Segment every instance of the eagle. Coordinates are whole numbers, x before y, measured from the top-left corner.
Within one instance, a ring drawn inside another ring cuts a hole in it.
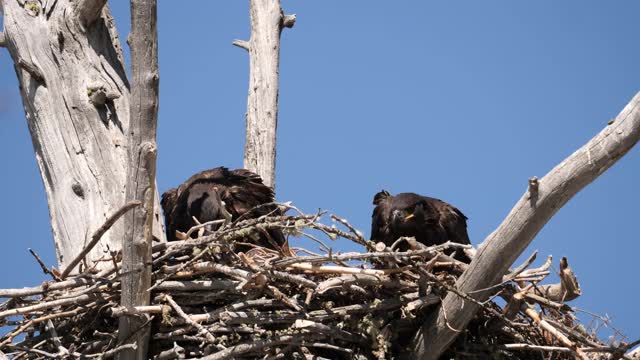
[[[414,237],[419,242],[427,246],[438,245],[449,241],[461,244],[471,244],[467,232],[467,217],[457,208],[441,200],[413,193],[401,193],[393,196],[388,192],[383,190],[374,196],[373,202],[375,206],[372,217],[371,239],[390,246],[401,237]]]
[[[264,215],[282,216],[282,211],[274,203],[274,194],[271,188],[263,184],[260,176],[246,169],[240,169],[230,170],[225,167],[219,167],[200,172],[192,176],[179,187],[168,190],[162,195],[161,204],[165,217],[165,222],[167,233],[167,241],[183,240],[187,231],[196,225],[217,220],[224,220],[206,227],[211,231],[216,230],[225,221],[237,221],[240,217],[244,219],[257,218]],[[284,234],[278,230],[268,230],[263,233],[260,240],[260,244],[272,248],[276,245],[280,246],[285,244]],[[196,237],[195,233],[190,237]]]

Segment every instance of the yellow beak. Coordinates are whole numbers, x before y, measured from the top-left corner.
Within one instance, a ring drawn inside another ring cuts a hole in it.
[[[405,217],[404,221],[407,221],[415,216],[414,214],[412,214],[408,215],[407,217]]]

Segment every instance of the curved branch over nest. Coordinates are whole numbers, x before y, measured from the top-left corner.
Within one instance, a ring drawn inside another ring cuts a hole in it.
[[[640,92],[630,102],[614,120],[603,130],[582,147],[559,164],[540,180],[530,179],[529,188],[502,223],[481,245],[477,255],[463,275],[456,282],[457,289],[464,293],[472,293],[476,300],[483,301],[488,298],[490,292],[477,290],[490,288],[499,282],[508,268],[520,255],[551,217],[570,199],[610,167],[630,150],[640,139]],[[408,356],[423,359],[438,359],[457,336],[455,329],[464,329],[479,309],[477,305],[450,292],[440,306],[439,310],[428,318],[414,340],[414,352]]]

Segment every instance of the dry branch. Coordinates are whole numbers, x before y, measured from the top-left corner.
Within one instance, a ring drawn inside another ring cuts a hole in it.
[[[241,48],[248,50],[250,58],[250,76],[248,102],[246,118],[246,138],[244,160],[244,167],[260,175],[266,185],[275,188],[276,137],[278,110],[278,72],[280,52],[280,35],[283,27],[292,27],[295,21],[295,16],[284,16],[280,4],[280,0],[250,0],[251,36],[249,41],[236,40],[232,43]]]
[[[546,300],[554,302],[562,302],[571,301],[582,294],[577,278],[568,264],[566,257],[562,257],[560,264],[560,271],[559,275],[561,282],[557,284],[542,285],[535,288]]]
[[[505,359],[538,359],[541,351],[554,354],[554,358],[569,359],[584,353],[613,354],[624,353],[631,348],[612,346],[588,333],[579,333],[572,319],[572,307],[556,304],[545,296],[551,292],[534,292],[547,285],[538,284],[548,273],[549,263],[526,271],[533,258],[503,277],[504,283],[487,290],[508,300],[519,295],[522,299],[507,317],[503,308],[493,301],[479,302],[453,286],[461,271],[440,259],[450,244],[397,253],[393,257],[387,251],[303,256],[287,256],[277,251],[256,246],[245,253],[236,253],[235,245],[251,242],[251,233],[265,227],[298,233],[321,226],[319,215],[265,217],[237,222],[200,238],[155,246],[152,254],[155,285],[149,290],[150,305],[119,306],[123,273],[114,270],[123,267],[119,259],[99,273],[71,274],[67,280],[23,290],[0,291],[13,298],[0,305],[0,326],[10,326],[9,332],[0,338],[0,350],[19,358],[124,356],[139,351],[137,343],[119,342],[115,334],[120,318],[146,319],[133,332],[151,330],[148,358],[162,359],[191,358],[291,358],[301,353],[317,358],[389,359],[406,350],[410,336],[420,325],[420,320],[436,310],[435,306],[448,291],[466,299],[481,308],[476,322],[463,329],[465,341],[457,343],[449,350],[450,357],[466,359],[470,351],[476,356],[499,351]],[[344,240],[360,243],[355,230],[343,223],[347,230]],[[543,316],[536,319],[535,302],[548,309]],[[323,236],[334,237],[336,232],[328,232]]]
[[[630,150],[640,139],[640,92],[631,101],[609,125],[580,149],[559,164],[540,180],[536,181],[536,191],[526,192],[499,227],[484,241],[469,267],[455,285],[460,291],[473,294],[474,298],[484,302],[490,295],[490,291],[478,291],[478,289],[487,289],[498,283],[503,275],[546,223],[562,206],[578,192],[594,180]],[[438,359],[459,333],[452,329],[465,328],[478,310],[478,306],[450,293],[441,304],[438,311],[428,318],[414,340],[412,356],[422,359]]]
[[[121,267],[122,275],[121,305],[128,309],[149,304],[149,294],[147,290],[151,284],[152,246],[154,221],[156,160],[157,151],[156,136],[158,114],[159,88],[157,15],[157,0],[131,0],[131,32],[128,43],[131,49],[131,95],[130,124],[128,140],[129,155],[126,197],[129,201],[136,200],[142,202],[142,206],[129,213],[127,217],[125,235],[122,247],[123,258]],[[129,348],[118,353],[118,358],[122,360],[147,358],[147,345],[149,337],[149,328],[143,325],[148,321],[143,317],[135,316],[122,316],[119,320],[119,340],[121,344],[136,343],[135,351]]]

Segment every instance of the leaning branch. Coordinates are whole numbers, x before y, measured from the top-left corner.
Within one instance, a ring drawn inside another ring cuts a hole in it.
[[[640,139],[640,93],[638,93],[616,118],[603,130],[576,152],[560,163],[526,192],[499,227],[484,241],[468,269],[456,282],[456,286],[460,292],[472,294],[477,301],[485,301],[491,293],[487,290],[477,291],[481,289],[487,289],[499,282],[503,275],[552,216],[571,198],[595,179],[629,151]],[[413,344],[414,356],[421,359],[437,359],[459,333],[453,329],[464,329],[480,307],[475,303],[465,300],[453,293],[449,293],[439,307],[438,311],[428,318],[415,337]]]
[[[246,137],[244,161],[244,167],[260,175],[267,186],[275,187],[276,136],[278,109],[278,75],[280,44],[280,35],[283,28],[292,28],[295,22],[295,15],[284,15],[280,5],[280,0],[250,0],[251,36],[249,41],[235,40],[233,44],[248,51],[250,56],[250,79],[246,121]]]
[[[156,135],[158,111],[159,91],[157,16],[157,0],[131,0],[131,31],[129,42],[131,53],[131,93],[130,124],[128,140],[129,155],[126,199],[142,201],[142,206],[129,213],[127,217],[126,231],[122,248],[123,253],[121,285],[122,289],[121,304],[124,308],[128,309],[149,304],[149,294],[147,290],[151,284],[152,249],[156,163]],[[146,359],[149,334],[149,322],[142,316],[122,316],[119,321],[119,343],[137,343],[136,350],[129,348],[117,354],[119,359]]]

